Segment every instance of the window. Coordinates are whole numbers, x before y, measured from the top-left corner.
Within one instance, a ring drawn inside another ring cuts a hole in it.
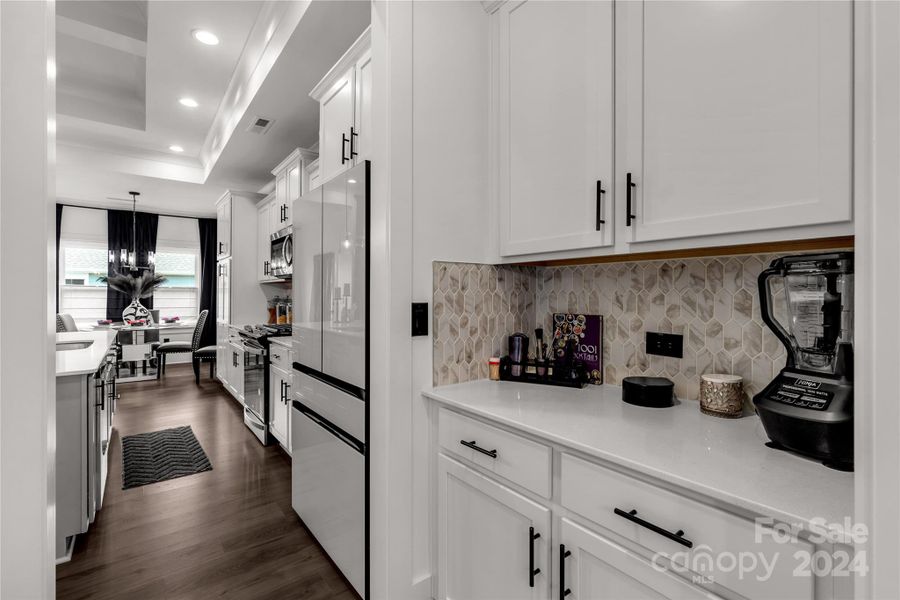
[[[90,324],[106,317],[106,285],[98,281],[99,277],[107,275],[108,256],[105,244],[90,241],[62,240],[60,251],[60,285],[59,292],[60,312],[71,314],[78,325]]]
[[[71,314],[79,326],[94,324],[97,320],[106,318],[106,285],[98,281],[99,277],[107,275],[108,255],[105,244],[78,240],[62,240],[60,252],[60,312]],[[167,281],[153,295],[154,308],[159,309],[161,317],[177,316],[183,319],[194,319],[198,314],[200,277],[199,272],[199,248],[158,246],[156,254],[156,272],[167,277]]]
[[[165,276],[168,280],[154,293],[154,308],[159,309],[161,317],[177,316],[183,318],[196,318],[198,314],[200,278],[199,273],[199,248],[173,247],[158,246],[156,254],[156,273]]]

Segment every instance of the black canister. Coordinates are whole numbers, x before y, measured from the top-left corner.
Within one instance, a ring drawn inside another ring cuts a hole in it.
[[[522,333],[516,333],[509,336],[508,343],[509,358],[511,363],[510,374],[514,377],[520,377],[523,375],[528,356],[528,352],[529,340],[528,336]]]
[[[624,402],[639,406],[658,408],[674,406],[674,385],[672,381],[666,378],[658,377],[633,376],[624,378],[622,382],[622,398]]]

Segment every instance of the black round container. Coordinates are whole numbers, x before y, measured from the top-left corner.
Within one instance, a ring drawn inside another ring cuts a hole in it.
[[[668,378],[635,376],[624,378],[622,382],[622,398],[624,402],[639,406],[658,408],[674,406],[674,384]]]

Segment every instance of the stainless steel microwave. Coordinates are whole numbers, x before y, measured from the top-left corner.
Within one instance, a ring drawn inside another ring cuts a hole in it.
[[[277,277],[288,278],[292,276],[292,262],[293,254],[292,227],[286,227],[271,235],[270,268],[270,274]]]

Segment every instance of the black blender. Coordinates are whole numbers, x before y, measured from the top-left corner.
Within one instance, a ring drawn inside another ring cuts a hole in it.
[[[854,261],[852,252],[836,252],[824,254],[792,256],[776,259],[760,275],[758,280],[762,319],[787,349],[786,366],[767,387],[752,399],[770,441],[770,447],[791,451],[820,460],[827,466],[848,471],[853,469],[853,351],[852,346]],[[772,313],[776,297],[785,304],[784,324]]]

